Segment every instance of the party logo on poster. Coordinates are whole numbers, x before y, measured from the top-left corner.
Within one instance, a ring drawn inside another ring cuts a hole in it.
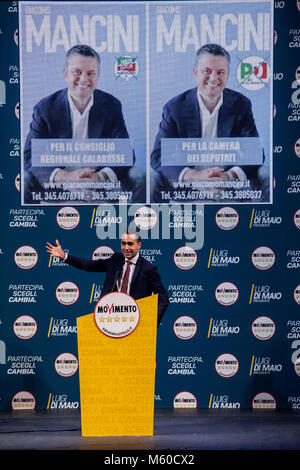
[[[139,65],[136,57],[126,56],[121,56],[116,59],[114,66],[114,72],[117,78],[119,78],[123,79],[127,81],[137,77],[139,70]]]

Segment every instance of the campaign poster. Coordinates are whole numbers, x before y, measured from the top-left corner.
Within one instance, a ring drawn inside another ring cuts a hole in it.
[[[22,205],[100,204],[181,203],[206,204],[247,204],[272,203],[272,82],[273,4],[270,0],[216,1],[187,2],[20,2],[20,19],[21,146],[22,152],[21,177]]]
[[[142,203],[146,201],[146,111],[145,88],[146,67],[145,40],[145,6],[134,2],[121,4],[117,2],[46,2],[24,2],[19,3],[21,96],[22,205],[43,205],[80,204],[84,205]]]
[[[161,2],[151,3],[149,7],[150,53],[150,87],[151,201],[157,203],[249,204],[272,203],[272,118],[273,114],[272,91],[273,7],[272,1],[233,1]]]

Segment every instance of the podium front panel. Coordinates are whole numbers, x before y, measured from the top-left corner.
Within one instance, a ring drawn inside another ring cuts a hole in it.
[[[80,398],[81,406],[81,424],[83,436],[153,436],[155,377],[157,314],[157,295],[135,301],[140,309],[140,316],[138,325],[132,333],[122,338],[112,338],[102,333],[97,326],[93,314],[77,318],[77,329],[79,364]]]

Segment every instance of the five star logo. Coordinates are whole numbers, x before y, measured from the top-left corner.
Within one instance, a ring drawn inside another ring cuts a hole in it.
[[[95,321],[97,326],[102,333],[113,338],[121,338],[130,334],[134,331],[138,324],[139,320],[139,309],[137,304],[133,298],[127,294],[123,293],[113,292],[102,297],[95,306],[94,315]]]
[[[195,321],[192,317],[188,316],[180,316],[174,323],[173,329],[176,336],[181,339],[184,340],[188,340],[194,337],[196,333],[197,329],[197,325]]]
[[[17,249],[15,253],[14,258],[16,265],[22,269],[29,269],[33,268],[36,264],[38,260],[38,255],[35,249],[30,246],[22,246]]]

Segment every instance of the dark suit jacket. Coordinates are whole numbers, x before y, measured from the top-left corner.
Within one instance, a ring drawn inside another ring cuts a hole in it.
[[[161,166],[161,138],[181,138],[192,137],[197,138],[201,137],[201,126],[200,111],[197,96],[197,88],[193,88],[179,95],[172,99],[164,106],[163,110],[162,119],[159,126],[159,131],[156,137],[153,150],[151,156],[151,165],[153,169],[160,172],[168,179],[177,180],[180,173],[185,166]],[[250,100],[240,93],[228,89],[224,89],[223,94],[223,103],[219,111],[217,129],[217,137],[257,137],[258,134],[252,112]],[[249,178],[256,177],[258,166],[241,166]]]
[[[135,300],[143,298],[154,294],[158,294],[158,327],[169,302],[168,296],[162,283],[159,275],[155,266],[139,255],[135,268],[131,282],[129,295],[131,295]],[[121,273],[125,260],[124,255],[120,253],[116,253],[106,260],[98,260],[94,261],[81,258],[72,255],[68,255],[66,262],[74,267],[88,271],[97,272],[107,272],[104,284],[101,293],[101,297],[115,290],[116,283]]]
[[[72,132],[71,117],[67,95],[67,89],[63,89],[43,99],[35,105],[29,133],[27,137],[24,149],[25,170],[30,173],[41,183],[49,180],[50,175],[54,169],[47,167],[43,168],[31,166],[31,139],[38,138],[72,138]],[[123,117],[121,104],[117,98],[105,92],[98,90],[94,90],[94,103],[89,112],[88,133],[88,138],[128,138],[128,134]],[[128,167],[114,167],[114,170],[119,180],[126,178],[128,171]]]

